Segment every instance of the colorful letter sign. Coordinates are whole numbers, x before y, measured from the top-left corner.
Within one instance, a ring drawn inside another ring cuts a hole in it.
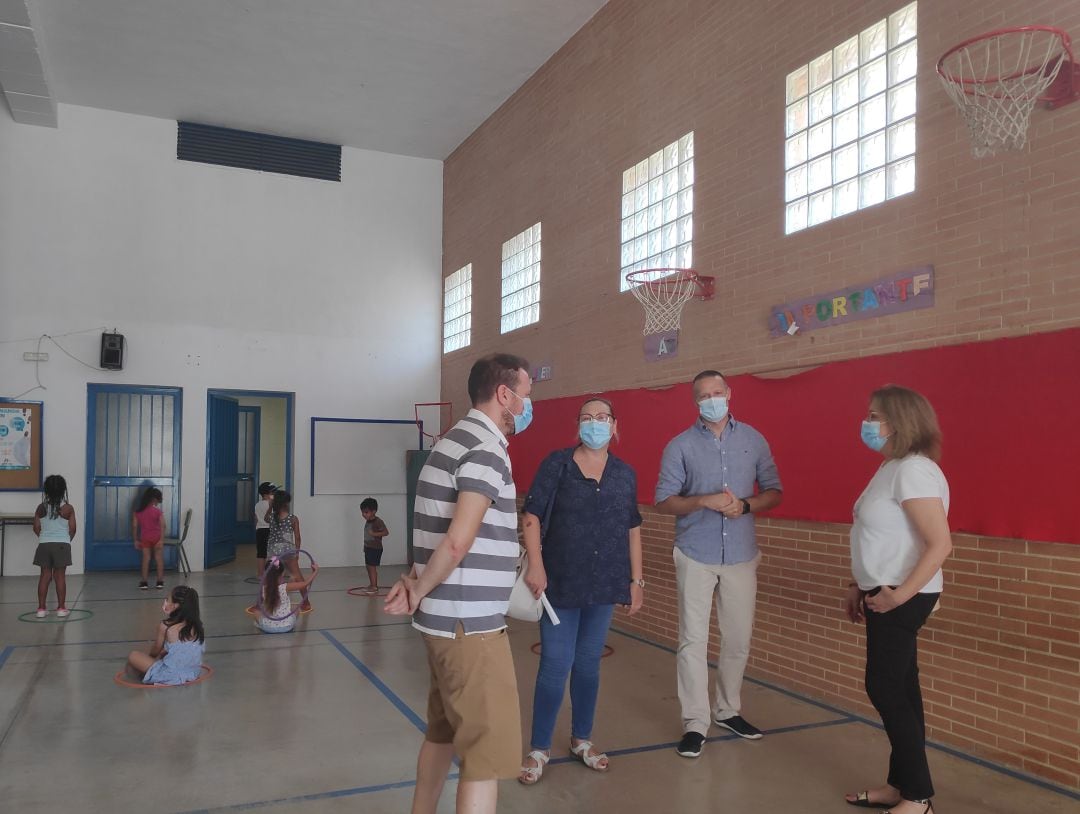
[[[770,334],[775,337],[794,334],[795,330],[806,331],[839,325],[854,321],[912,310],[930,307],[934,304],[934,282],[933,267],[928,265],[906,270],[872,283],[854,286],[833,292],[773,307],[769,317]]]

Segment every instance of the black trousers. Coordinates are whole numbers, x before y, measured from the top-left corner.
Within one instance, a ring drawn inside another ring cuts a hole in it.
[[[876,613],[866,608],[867,656],[865,682],[868,697],[881,717],[891,748],[887,783],[899,790],[903,799],[918,800],[931,798],[934,793],[926,756],[924,714],[917,661],[917,636],[941,594],[917,594],[905,603],[885,613]]]

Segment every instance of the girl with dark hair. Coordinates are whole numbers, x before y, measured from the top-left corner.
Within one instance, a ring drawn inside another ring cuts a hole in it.
[[[72,564],[70,542],[76,534],[76,518],[74,509],[68,502],[66,480],[60,475],[49,475],[44,482],[42,502],[35,511],[33,522],[33,530],[40,539],[32,562],[41,568],[38,586],[38,607],[35,618],[47,617],[46,600],[50,581],[54,581],[57,598],[57,617],[66,618],[70,612],[66,607],[66,568]]]
[[[301,547],[300,520],[291,511],[291,494],[284,490],[279,490],[274,493],[266,519],[269,524],[269,534],[267,548],[267,557],[278,559],[289,572],[292,582],[303,582],[297,553]],[[302,597],[301,612],[309,612],[312,608],[305,589],[301,590]]]
[[[199,611],[199,596],[195,589],[185,585],[174,586],[161,608],[167,617],[160,624],[155,642],[147,653],[132,651],[128,658],[128,666],[140,675],[144,684],[177,685],[192,682],[200,676],[204,646],[205,634]]]
[[[283,633],[292,631],[295,627],[297,614],[291,613],[292,606],[288,591],[299,591],[304,595],[318,574],[318,566],[313,562],[310,576],[305,580],[286,581],[282,579],[286,569],[285,563],[277,557],[272,557],[268,562],[266,567],[262,592],[262,606],[257,611],[256,626],[265,633]]]
[[[140,590],[148,590],[147,584],[151,551],[154,555],[157,577],[156,589],[164,589],[164,572],[163,543],[165,528],[164,514],[160,508],[163,498],[162,492],[154,486],[143,491],[132,518],[132,532],[135,548],[142,551]]]

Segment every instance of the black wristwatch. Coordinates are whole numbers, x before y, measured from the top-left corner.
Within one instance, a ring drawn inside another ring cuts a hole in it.
[[[751,514],[751,507],[749,501],[746,499],[742,499],[742,510],[743,514]]]

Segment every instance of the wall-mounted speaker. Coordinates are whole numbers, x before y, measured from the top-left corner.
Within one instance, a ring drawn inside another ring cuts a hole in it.
[[[110,370],[122,370],[123,363],[124,335],[113,333],[103,333],[101,339],[100,368]]]

